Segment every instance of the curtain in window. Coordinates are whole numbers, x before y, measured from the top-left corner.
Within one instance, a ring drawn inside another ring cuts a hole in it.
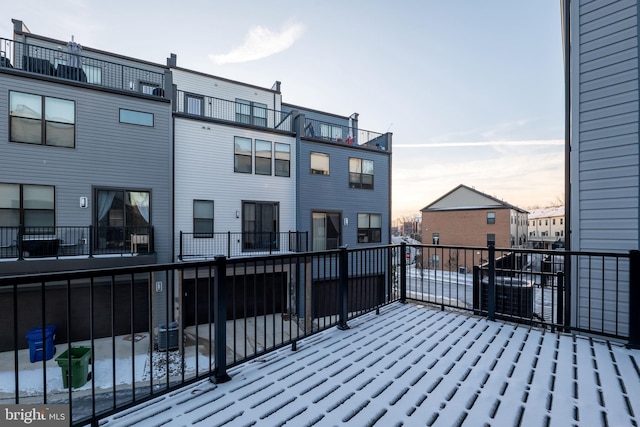
[[[131,205],[136,207],[139,212],[147,223],[149,225],[150,214],[149,216],[150,211],[149,206],[149,192],[129,192],[130,201]]]
[[[117,193],[116,191],[99,191],[98,194],[98,208],[97,206],[98,221],[102,221],[107,215],[110,209],[114,199]]]

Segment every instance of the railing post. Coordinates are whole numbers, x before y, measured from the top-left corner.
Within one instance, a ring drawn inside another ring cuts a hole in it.
[[[638,305],[640,302],[640,251],[636,250],[630,250],[629,293],[629,341],[627,345],[627,348],[640,349],[640,313],[638,309]]]
[[[96,232],[93,225],[89,225],[89,230],[87,243],[88,245],[88,253],[89,258],[93,258],[94,252],[94,246],[98,240],[96,234]]]
[[[20,225],[18,229],[17,241],[18,259],[19,260],[24,260],[23,251],[23,240],[24,232],[25,230],[24,225]]]
[[[215,304],[214,311],[214,329],[215,333],[214,340],[214,369],[213,374],[210,378],[210,381],[217,384],[230,381],[231,377],[226,372],[226,320],[227,315],[226,310],[226,257],[223,255],[218,255],[214,257],[216,263],[214,285],[214,300]]]
[[[488,247],[488,288],[487,292],[488,298],[488,316],[489,320],[494,321],[495,319],[496,298],[495,291],[495,247],[492,243]]]
[[[227,239],[227,257],[231,257],[231,232],[229,231],[226,233],[228,234]]]
[[[347,246],[340,246],[339,261],[338,294],[339,308],[339,320],[338,329],[345,330],[350,328],[347,324],[348,310],[348,275],[349,271]]]
[[[182,261],[183,259],[183,231],[180,231],[179,234],[179,251],[178,260]]]
[[[563,321],[564,315],[564,300],[565,302],[564,293],[564,271],[559,271],[555,274],[557,275],[556,288],[556,319],[555,324],[559,324]]]
[[[472,285],[473,293],[473,298],[472,296],[473,304],[474,314],[480,314],[482,309],[481,276],[481,270],[480,266],[474,265],[473,268],[473,287]]]
[[[400,303],[406,303],[406,297],[407,293],[406,284],[406,266],[407,268],[406,259],[406,254],[407,246],[404,240],[401,244],[400,263]]]

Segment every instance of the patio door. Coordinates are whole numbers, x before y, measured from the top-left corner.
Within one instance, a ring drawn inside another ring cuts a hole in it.
[[[337,212],[312,212],[312,228],[313,250],[318,251],[333,249],[337,249],[339,247],[341,238],[341,213]]]

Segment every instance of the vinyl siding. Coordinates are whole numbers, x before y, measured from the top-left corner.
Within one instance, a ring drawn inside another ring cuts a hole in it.
[[[170,104],[164,102],[120,95],[112,92],[97,90],[0,73],[0,116],[5,119],[0,120],[0,181],[17,183],[54,185],[56,201],[56,225],[61,226],[87,226],[93,224],[95,212],[94,189],[103,187],[147,190],[151,192],[151,221],[155,229],[155,247],[160,263],[170,260],[171,167]],[[75,101],[76,115],[76,147],[72,149],[9,142],[8,110],[9,90],[67,99]],[[154,114],[154,128],[119,123],[119,108],[148,112]],[[79,199],[82,195],[89,198],[89,207],[85,209],[79,208]]]
[[[298,209],[298,222],[299,230],[309,232],[310,243],[313,241],[312,230],[312,212],[340,212],[342,217],[342,245],[347,244],[351,247],[365,244],[358,244],[358,213],[373,213],[382,215],[382,230],[381,242],[372,245],[386,244],[390,242],[390,186],[391,182],[389,153],[330,143],[324,143],[302,140],[299,142]],[[374,189],[349,188],[349,161],[350,157],[365,159],[374,161]],[[329,175],[311,174],[310,159],[310,152],[324,153],[329,155]],[[344,219],[348,219],[348,225],[345,225]]]
[[[179,247],[179,232],[193,232],[193,199],[214,200],[214,232],[242,232],[242,218],[236,218],[236,211],[242,211],[242,201],[268,201],[280,203],[279,227],[281,232],[296,231],[295,208],[295,196],[296,150],[294,138],[275,133],[263,132],[231,125],[212,124],[208,122],[183,118],[175,118],[175,228],[176,248]],[[234,172],[234,136],[290,144],[291,151],[290,177],[274,176],[273,171],[271,176],[238,173]]]
[[[572,200],[571,222],[573,251],[605,251],[626,252],[639,247],[639,157],[638,32],[637,2],[633,0],[575,2],[572,14],[572,156],[571,160]],[[611,266],[598,270],[598,266],[589,274],[587,261],[578,259],[575,266],[576,272],[573,283],[575,303],[574,321],[578,326],[596,322],[604,325],[607,333],[625,332],[628,328],[626,308],[628,296],[628,275],[625,279],[627,265],[622,260],[619,281],[609,273]],[[620,289],[620,301],[616,301],[612,289]],[[604,316],[595,313],[602,308],[606,309]],[[596,283],[591,277],[606,277]],[[622,319],[615,319],[616,308]]]

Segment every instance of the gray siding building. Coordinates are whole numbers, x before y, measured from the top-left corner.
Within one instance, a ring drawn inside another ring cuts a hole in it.
[[[607,0],[586,1],[564,0],[565,58],[566,76],[570,78],[569,118],[567,125],[570,131],[568,166],[570,189],[570,204],[568,214],[570,249],[576,251],[595,251],[626,252],[639,249],[640,203],[639,107],[638,2],[634,0],[611,1]],[[572,297],[575,308],[572,321],[577,327],[588,322],[602,324],[607,332],[627,333],[628,327],[628,304],[615,300],[615,291],[617,284],[626,284],[619,291],[623,299],[628,299],[628,280],[615,278],[613,265],[603,265],[601,273],[591,271],[592,275],[600,274],[604,279],[604,289],[595,289],[590,284],[587,261],[577,258],[572,266]],[[592,313],[604,313],[601,318],[595,318]],[[628,266],[621,260],[623,273]]]
[[[390,244],[391,204],[391,133],[381,134],[358,129],[358,114],[347,118],[292,105],[283,104],[283,111],[293,112],[297,131],[297,207],[296,211],[298,230],[309,232],[310,250],[334,249],[344,244],[350,247]]]

